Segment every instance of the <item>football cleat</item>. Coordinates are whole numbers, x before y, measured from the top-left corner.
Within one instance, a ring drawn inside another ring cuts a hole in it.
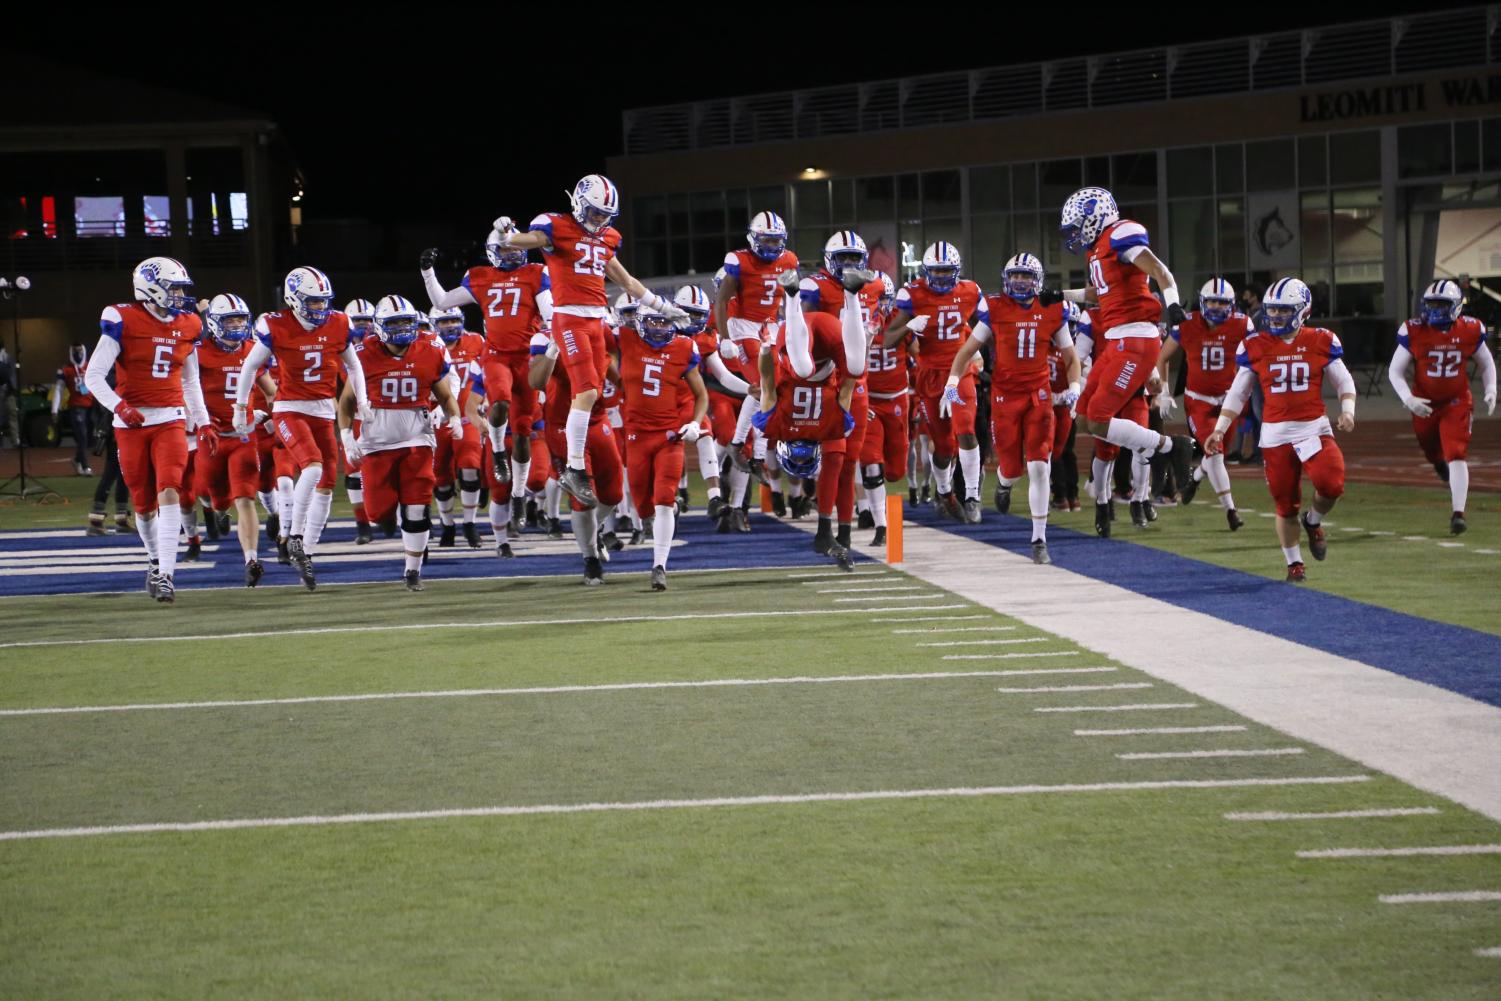
[[[86,536],[103,536],[107,534],[103,524],[102,515],[96,522],[91,516],[86,532]]]
[[[231,530],[231,518],[228,511],[216,514],[221,537],[229,538]]]
[[[709,499],[707,514],[708,518],[712,521],[717,521],[725,511],[726,503],[722,497],[718,496]]]
[[[1158,518],[1158,514],[1154,505],[1150,499],[1141,501],[1143,514],[1148,523],[1154,523]]]
[[[203,520],[204,528],[204,533],[207,537],[208,541],[218,541],[222,534],[219,529],[219,520],[217,515],[209,509],[205,509]]]
[[[793,520],[799,520],[807,516],[811,508],[812,501],[806,496],[798,496],[793,498],[790,503],[790,515]]]
[[[851,543],[851,525],[848,523],[842,523],[837,526],[835,537],[835,542],[837,546],[848,548]]]
[[[1305,564],[1300,561],[1288,565],[1285,579],[1288,582],[1301,583],[1306,581],[1306,573]]]
[[[657,565],[652,568],[650,575],[650,581],[652,590],[657,591],[663,591],[667,590],[667,576],[665,568],[661,565]]]
[[[148,568],[145,585],[149,597],[154,600],[157,596],[161,574],[156,563],[152,562]]]
[[[277,543],[278,559],[278,563],[282,565],[292,565],[292,561],[289,546],[289,541],[286,539],[278,539]]]
[[[492,453],[492,469],[496,483],[510,483],[512,477],[509,453],[498,451]]]
[[[831,522],[827,518],[820,517],[819,522],[812,544],[813,551],[821,555],[829,555],[834,543],[834,539]]]
[[[584,584],[588,586],[596,586],[604,583],[604,574],[601,560],[596,557],[585,557],[584,562]]]
[[[1193,439],[1181,435],[1171,437],[1172,446],[1169,456],[1175,476],[1175,481],[1179,484],[1184,484],[1190,482],[1192,478],[1191,463],[1193,458],[1194,446]]]
[[[189,538],[186,552],[182,558],[184,562],[198,562],[201,557],[202,545],[200,537],[194,536]]]
[[[512,497],[510,504],[510,517],[511,535],[519,538],[523,526],[536,527],[534,516],[529,515],[528,506],[529,502],[525,500],[519,494]]]
[[[916,487],[909,487],[908,496],[908,505],[915,508],[918,504],[918,492]]]
[[[413,592],[420,592],[426,590],[421,579],[421,574],[419,570],[409,570],[404,572],[404,581],[406,589]]]
[[[129,533],[134,531],[128,515],[117,515],[116,520],[115,529],[116,533]]]
[[[167,574],[158,574],[157,587],[155,598],[158,603],[169,604],[175,603],[175,590],[172,576]]]
[[[603,533],[600,538],[600,545],[603,552],[613,553],[622,551],[625,547],[625,543],[620,540],[615,532],[609,531]]]
[[[1110,538],[1112,517],[1111,506],[1107,503],[1096,503],[1095,508],[1095,530],[1100,538]]]
[[[527,528],[538,528],[542,527],[542,516],[541,509],[535,499],[528,499],[525,503],[525,512],[524,523]]]
[[[834,558],[840,570],[851,573],[853,572],[853,561],[849,550],[847,546],[835,544],[831,549],[829,555]]]
[[[566,467],[563,474],[558,480],[560,487],[586,509],[591,509],[597,506],[598,501],[593,489],[589,474],[584,470],[571,467]]]
[[[289,539],[288,546],[289,555],[298,572],[302,582],[310,592],[316,589],[316,578],[310,557],[304,551],[302,537],[294,536]]]
[[[875,523],[873,513],[868,510],[861,510],[858,516],[857,527],[862,530],[867,530],[875,527]]]
[[[245,587],[252,588],[256,587],[264,574],[264,566],[258,559],[252,559],[245,564]]]
[[[1325,559],[1327,552],[1327,539],[1321,523],[1317,525],[1309,524],[1306,511],[1299,517],[1308,537],[1310,552],[1314,559],[1321,561]]]
[[[457,528],[455,524],[442,525],[440,539],[438,544],[440,548],[452,548],[455,544]]]
[[[1047,565],[1052,563],[1047,545],[1045,540],[1038,539],[1031,542],[1031,553],[1034,564],[1041,565]]]
[[[885,526],[880,526],[875,529],[875,534],[870,544],[872,547],[885,545],[887,540],[887,531]]]
[[[944,494],[940,494],[937,499],[937,506],[939,515],[955,521],[962,521],[964,517],[960,502],[953,491]]]
[[[496,547],[496,557],[505,559],[515,558],[515,555],[508,541],[499,541]]]
[[[1451,517],[1450,526],[1450,534],[1456,536],[1464,533],[1467,529],[1467,523],[1463,512],[1454,512]]]
[[[476,524],[471,522],[465,522],[462,528],[463,535],[470,549],[475,550],[482,548],[482,541]]]
[[[785,518],[788,512],[785,498],[783,492],[774,490],[771,494],[773,513],[777,518]]]
[[[1229,529],[1232,533],[1243,527],[1244,521],[1240,517],[1235,509],[1231,508],[1226,511],[1226,518]]]
[[[633,546],[642,544],[644,537],[644,531],[640,528],[633,528],[628,544]]]
[[[981,506],[981,502],[975,498],[969,498],[964,501],[962,510],[964,522],[968,524],[978,524],[982,521]]]
[[[1179,485],[1179,502],[1184,505],[1190,504],[1196,495],[1200,482],[1191,475],[1184,483]]]
[[[1447,462],[1442,461],[1432,462],[1435,473],[1442,482],[1448,483],[1450,478],[1449,468]]]
[[[684,514],[688,512],[690,499],[689,492],[686,488],[679,488],[677,495],[677,509],[680,514]]]
[[[752,530],[748,522],[748,516],[746,511],[740,508],[735,508],[731,510],[730,519],[730,526],[732,531],[738,533],[750,533]]]
[[[1004,514],[1008,514],[1011,502],[1012,487],[1009,485],[998,484],[994,496],[994,504],[998,512]]]
[[[929,484],[924,484],[921,488],[918,504],[928,504],[932,498],[932,492]]]
[[[1148,523],[1143,509],[1142,502],[1133,500],[1130,504],[1131,520],[1133,525],[1139,529],[1147,527]]]
[[[715,530],[716,534],[729,534],[732,530],[732,526],[731,522],[732,516],[732,509],[726,506],[723,510],[718,520]]]
[[[355,542],[356,545],[368,545],[373,541],[373,537],[370,524],[364,521],[357,522],[357,527]]]

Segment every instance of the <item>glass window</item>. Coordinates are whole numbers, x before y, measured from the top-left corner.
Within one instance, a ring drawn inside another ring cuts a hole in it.
[[[837,229],[854,227],[857,221],[854,203],[854,186],[851,180],[836,180],[830,183],[832,208],[831,227]]]
[[[1316,269],[1321,273],[1327,273],[1330,256],[1331,217],[1328,191],[1304,193],[1301,202],[1302,269],[1305,274],[1313,273]]]
[[[691,267],[689,256],[689,245],[687,239],[671,239],[666,244],[668,253],[664,273],[674,275],[686,273]]]
[[[972,212],[980,212],[1003,211],[1009,209],[1011,204],[1010,191],[1010,168],[1006,166],[991,166],[970,168],[970,195]]]
[[[1325,136],[1302,137],[1298,141],[1298,173],[1300,186],[1307,188],[1322,186],[1328,183],[1327,156],[1327,141]]]
[[[126,231],[124,196],[79,196],[74,198],[74,218],[76,235],[81,238],[112,237],[123,237]]]
[[[1017,209],[1035,209],[1037,205],[1037,168],[1035,163],[1013,165],[1012,171],[1012,206]]]
[[[1381,178],[1380,134],[1374,130],[1369,131],[1332,134],[1329,138],[1330,183],[1337,184],[1368,182],[1379,182]]]
[[[1005,262],[1014,254],[1010,215],[997,214],[977,216],[972,223],[972,237],[973,247],[966,250],[964,271],[965,276],[979,283],[986,291],[995,291],[1000,285],[1000,274]]]
[[[794,230],[792,242],[793,250],[805,272],[815,271],[822,266],[823,247],[829,235],[824,228],[805,227]]]
[[[1210,146],[1167,150],[1168,187],[1167,192],[1169,198],[1212,195],[1214,178],[1213,151]]]
[[[1333,192],[1332,235],[1333,253],[1337,284],[1341,277],[1341,268],[1360,266],[1359,274],[1364,275],[1364,265],[1375,265],[1375,277],[1379,279],[1384,253],[1380,188],[1341,190]]]
[[[1293,143],[1290,139],[1246,143],[1245,151],[1246,173],[1246,187],[1248,191],[1277,191],[1295,187]]]
[[[1075,158],[1060,160],[1048,161],[1039,165],[1041,189],[1040,196],[1042,206],[1061,205],[1071,194],[1083,186],[1081,161]]]
[[[922,216],[920,175],[913,173],[897,176],[898,218],[904,220],[920,220]]]
[[[1451,132],[1448,122],[1439,124],[1403,127],[1398,130],[1398,173],[1401,178],[1450,174],[1452,170]]]
[[[1475,121],[1460,121],[1454,123],[1454,172],[1460,174],[1478,173],[1481,169],[1480,160],[1480,148],[1479,123]]]
[[[632,221],[633,233],[643,238],[665,237],[667,233],[667,200],[665,196],[638,197],[634,201],[634,217]]]
[[[1206,198],[1172,200],[1168,205],[1169,221],[1169,235],[1168,252],[1174,271],[1180,270],[1190,274],[1213,270],[1216,247],[1215,228],[1215,205],[1212,199]]]
[[[794,200],[795,204],[794,225],[800,229],[827,229],[830,221],[829,189],[827,181],[811,181],[794,184]]]
[[[1217,270],[1222,273],[1243,271],[1246,266],[1246,210],[1244,198],[1220,199],[1218,206],[1218,247]]]
[[[923,216],[927,218],[961,215],[963,211],[960,172],[955,169],[923,173],[922,179]]]
[[[1501,170],[1501,119],[1488,119],[1483,122],[1481,127],[1482,141],[1482,164],[1484,170],[1489,171]]]
[[[1112,191],[1121,206],[1140,204],[1150,202],[1155,204],[1157,196],[1157,155],[1155,151],[1117,155],[1112,158],[1114,184]]]
[[[899,257],[920,260],[926,247],[923,224],[921,220],[899,220],[898,225]],[[899,278],[898,274],[892,277]]]
[[[857,179],[855,184],[856,198],[856,215],[859,220],[889,219],[895,216],[895,187],[894,178],[888,175]]]
[[[727,230],[732,233],[737,233],[742,230],[748,229],[750,220],[756,212],[763,211],[758,207],[751,210],[745,192],[742,188],[725,191]]]
[[[1006,258],[1024,252],[1043,257],[1044,249],[1038,214],[1034,212],[1013,215],[1014,238]],[[1057,229],[1056,223],[1050,228]]]
[[[663,240],[633,240],[631,267],[639,269],[639,278],[648,279],[666,273],[665,254]]]
[[[688,196],[684,194],[669,195],[669,234],[675,240],[683,240],[690,234]]]
[[[695,235],[723,235],[725,227],[724,199],[721,191],[695,193],[691,197],[691,210],[693,231]]]
[[[1215,147],[1216,185],[1219,194],[1244,192],[1244,172],[1243,168],[1244,152],[1241,143],[1219,145]]]
[[[748,192],[750,203],[755,206],[753,212],[766,211],[774,212],[785,218],[790,214],[788,210],[788,193],[787,188],[781,185],[754,188]]]
[[[725,242],[721,234],[712,236],[696,236],[692,245],[692,253],[691,270],[701,274],[711,275],[722,265],[726,250]]]
[[[1083,162],[1084,172],[1084,184],[1110,188],[1110,162],[1108,156],[1098,156],[1096,157],[1086,157]]]

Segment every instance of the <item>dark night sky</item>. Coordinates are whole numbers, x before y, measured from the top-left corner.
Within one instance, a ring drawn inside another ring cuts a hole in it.
[[[945,5],[934,18],[911,11],[892,18],[873,13],[855,19],[861,29],[846,31],[836,19],[813,25],[805,7],[785,30],[758,31],[754,40],[725,42],[720,36],[733,25],[705,5],[696,16],[636,18],[623,6],[599,21],[574,11],[543,20],[497,6],[493,15],[408,6],[400,20],[380,25],[377,14],[326,15],[239,9],[240,19],[162,21],[161,42],[195,39],[194,44],[123,58],[130,46],[64,44],[57,23],[15,27],[1,46],[29,50],[65,67],[76,64],[263,112],[281,125],[307,178],[307,218],[384,218],[404,221],[489,219],[500,210],[519,216],[563,206],[562,190],[621,150],[620,112],[631,107],[1239,36],[1460,4],[1408,4],[1320,7],[1286,3],[1234,8],[1237,17],[1154,16],[1132,4],[1092,10],[1058,8],[1054,30],[1046,5],[1015,5],[1008,14],[979,18]],[[128,20],[90,14],[88,36],[95,39],[138,36],[144,23],[136,10]],[[23,97],[30,86],[67,87],[67,80],[21,81],[0,77],[0,92]],[[913,46],[901,41],[903,24],[914,24],[926,36],[960,43]],[[301,55],[310,53],[313,70],[299,67]]]

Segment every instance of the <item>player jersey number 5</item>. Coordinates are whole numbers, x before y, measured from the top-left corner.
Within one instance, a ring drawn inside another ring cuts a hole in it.
[[[610,252],[608,246],[584,244],[577,247],[580,252],[580,258],[575,262],[574,269],[576,273],[601,277],[605,276],[605,269],[610,257]]]

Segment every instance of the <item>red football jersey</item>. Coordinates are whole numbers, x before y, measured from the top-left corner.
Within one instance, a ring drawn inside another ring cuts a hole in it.
[[[236,351],[224,351],[209,337],[204,337],[197,348],[201,389],[213,427],[218,431],[228,433],[233,431],[233,412],[243,363],[250,350],[248,341],[241,344]],[[252,394],[251,409],[265,409],[265,396],[257,390]]]
[[[1098,321],[1093,329],[1096,341],[1106,338],[1113,329],[1129,323],[1157,323],[1162,313],[1162,305],[1151,292],[1147,275],[1124,257],[1132,248],[1150,246],[1146,228],[1133,221],[1121,220],[1104,229],[1088,254],[1088,279],[1098,296]]]
[[[1254,332],[1254,327],[1245,315],[1237,311],[1221,324],[1212,325],[1198,312],[1190,313],[1184,323],[1170,331],[1170,336],[1180,344],[1187,363],[1186,390],[1203,396],[1218,397],[1227,393],[1234,379],[1235,369],[1232,358],[1240,341]]]
[[[1249,334],[1242,342],[1236,356],[1237,366],[1251,369],[1258,379],[1264,395],[1263,424],[1270,424],[1293,421],[1312,421],[1328,416],[1321,393],[1324,369],[1329,363],[1342,358],[1342,346],[1333,332],[1323,328],[1303,326],[1289,341],[1266,333]]]
[[[687,373],[699,366],[700,356],[691,338],[676,336],[664,347],[656,348],[648,344],[632,327],[621,327],[619,331],[620,365],[625,404],[625,426],[630,433],[676,431],[684,422],[680,409],[680,387],[684,385]]]
[[[81,369],[74,365],[70,364],[59,371],[58,378],[64,381],[69,391],[69,406],[77,408],[91,408],[95,402],[94,396],[88,391],[84,381],[87,366]]]
[[[450,366],[441,348],[426,338],[419,338],[399,356],[395,355],[377,338],[370,338],[360,343],[356,348],[364,372],[372,408],[392,410],[419,408],[426,409],[432,387],[448,375]]]
[[[730,317],[757,323],[777,320],[781,293],[776,279],[778,274],[789,269],[796,270],[799,265],[798,257],[787,249],[774,261],[765,261],[747,248],[728,253],[724,260],[724,269],[728,275],[737,278],[738,294],[731,300],[728,312]]]
[[[895,307],[911,317],[920,315],[929,317],[929,322],[923,332],[911,334],[919,345],[918,368],[948,372],[958,351],[971,332],[969,320],[978,313],[984,318],[987,300],[977,283],[962,278],[950,292],[938,293],[929,288],[924,278],[906,284],[897,293]]]
[[[115,365],[116,391],[123,401],[137,408],[185,407],[182,383],[182,366],[193,352],[202,328],[201,320],[194,314],[182,314],[165,321],[157,319],[141,303],[123,303],[105,308],[101,315],[101,332],[119,342],[120,353]]]
[[[992,389],[993,395],[1025,393],[1048,388],[1053,378],[1048,356],[1056,333],[1066,322],[1066,308],[1064,302],[1042,307],[1037,301],[1024,305],[1004,294],[986,296],[994,355]]]
[[[882,338],[878,333],[873,340],[867,354],[867,389],[873,397],[890,398],[905,392],[908,387],[908,357],[904,345],[900,344],[888,348],[883,346]]]
[[[484,312],[484,340],[491,350],[501,352],[527,352],[531,334],[540,328],[542,320],[537,307],[537,296],[552,287],[544,264],[529,263],[511,271],[485,266],[472,267],[465,273],[462,283]]]
[[[335,398],[340,374],[339,361],[343,351],[352,343],[348,319],[343,312],[333,311],[325,323],[309,331],[291,312],[264,313],[257,321],[254,335],[273,353],[282,374],[278,384],[278,400],[313,401]]]
[[[608,225],[595,234],[588,233],[570,213],[545,213],[532,220],[529,229],[534,232],[541,231],[547,235],[550,244],[544,249],[544,257],[555,305],[596,307],[602,310],[608,306],[605,285],[605,267],[616,255],[622,241],[621,233]]]
[[[1471,399],[1471,392],[1466,363],[1485,342],[1485,326],[1474,317],[1462,316],[1447,330],[1441,330],[1416,320],[1408,320],[1399,331],[1398,343],[1413,355],[1415,362],[1413,395],[1438,403],[1458,398]]]
[[[844,306],[845,291],[841,283],[825,270],[821,270],[801,281],[799,295],[808,312],[818,311],[830,314],[838,318]],[[879,302],[884,286],[877,278],[863,286],[858,294],[861,310],[862,325],[869,329],[873,317],[879,316]]]

